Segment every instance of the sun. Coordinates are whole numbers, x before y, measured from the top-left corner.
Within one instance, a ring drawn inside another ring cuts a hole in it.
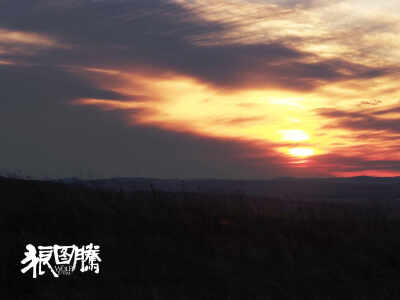
[[[289,149],[289,154],[293,156],[300,157],[308,157],[314,155],[314,150],[311,148],[295,147],[297,148],[293,148]]]

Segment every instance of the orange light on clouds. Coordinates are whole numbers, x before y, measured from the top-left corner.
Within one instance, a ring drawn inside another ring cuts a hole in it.
[[[323,166],[320,156],[341,156],[349,160],[353,157],[363,160],[384,160],[389,152],[392,160],[400,159],[396,133],[391,138],[382,130],[400,114],[396,111],[385,114],[373,115],[375,110],[396,107],[400,98],[398,86],[398,72],[390,72],[400,57],[400,40],[397,35],[400,18],[396,13],[400,7],[399,1],[388,0],[386,10],[371,0],[323,1],[323,5],[312,5],[307,9],[300,6],[293,8],[256,1],[236,0],[227,2],[208,0],[173,0],[178,4],[191,10],[198,19],[229,25],[225,31],[189,37],[190,42],[200,49],[212,45],[244,45],[283,42],[295,50],[308,55],[298,57],[295,67],[304,63],[312,70],[320,65],[342,64],[343,68],[332,68],[336,71],[325,78],[315,79],[310,87],[291,89],[289,85],[272,85],[267,76],[261,85],[242,85],[226,90],[191,76],[174,73],[155,74],[110,70],[92,67],[86,68],[86,72],[99,73],[121,79],[121,86],[107,86],[109,82],[101,82],[101,86],[126,95],[142,94],[148,101],[80,99],[80,104],[98,106],[103,109],[137,110],[131,120],[133,124],[157,126],[163,129],[210,137],[235,139],[244,142],[260,142],[270,145],[269,151],[274,151],[283,156],[295,167],[318,161]],[[317,110],[330,108],[346,112],[355,112],[355,118],[344,119],[339,116],[322,116]],[[374,131],[364,127],[364,119],[356,116],[359,111],[379,118]],[[272,67],[279,69],[281,63],[285,72],[276,74],[283,81],[290,81],[288,66],[284,61],[277,60]],[[336,173],[332,162],[326,170],[331,174],[345,177],[345,173]],[[382,75],[375,76],[374,72],[368,73],[368,67],[382,68]],[[251,82],[255,77],[243,72],[243,82]],[[365,14],[359,6],[375,14]],[[370,99],[380,99],[374,104],[368,104]]]
[[[307,107],[307,102],[316,102],[311,94],[306,98],[297,93],[280,90],[257,90],[221,91],[187,77],[163,78],[140,77],[127,74],[120,74],[126,76],[125,81],[131,80],[136,88],[132,91],[130,85],[117,88],[113,87],[114,91],[125,94],[138,93],[152,100],[142,102],[125,100],[79,99],[78,104],[96,106],[108,110],[117,110],[141,109],[146,112],[136,114],[133,123],[148,125],[155,125],[166,129],[219,138],[237,139],[272,144],[276,144],[276,152],[288,154],[286,150],[282,151],[282,144],[297,146],[298,143],[310,140],[310,135],[317,130],[312,113]],[[139,82],[141,90],[137,88]],[[320,140],[322,147],[324,143]]]
[[[335,172],[331,173],[335,176],[340,177],[353,177],[360,176],[379,177],[400,177],[400,171],[396,171],[376,170],[366,170],[362,171],[350,171],[344,172],[346,171],[340,172]]]
[[[34,45],[42,47],[65,47],[57,41],[47,36],[35,33],[28,32],[22,31],[11,31],[4,28],[0,28],[0,43],[7,44],[21,44]]]
[[[154,77],[121,72],[117,74],[106,70],[101,71],[108,76],[117,76],[121,78],[122,85],[109,87],[113,91],[127,95],[140,95],[148,100],[142,101],[125,99],[121,100],[99,99],[78,99],[75,104],[96,106],[104,110],[136,111],[131,119],[132,126],[136,124],[154,126],[183,133],[216,138],[226,138],[254,144],[269,145],[268,150],[287,157],[289,163],[295,168],[309,166],[314,157],[329,154],[341,154],[370,159],[381,159],[375,155],[387,152],[396,142],[375,142],[383,135],[370,135],[375,138],[370,141],[355,138],[353,133],[345,128],[330,128],[333,121],[315,112],[322,107],[331,107],[332,99],[325,94],[323,89],[309,93],[272,89],[250,89],[222,91],[188,77],[179,76],[171,77]],[[343,104],[336,101],[336,107],[346,111],[357,110],[362,99],[367,99],[368,90],[365,86],[365,92],[359,91],[359,100],[352,102],[343,100]],[[342,91],[352,91],[345,84],[339,83],[335,86]],[[99,73],[94,68],[85,72]],[[107,86],[107,82],[102,82],[102,86]],[[260,152],[265,146],[260,146]],[[334,169],[329,173],[334,175]],[[372,142],[373,147],[367,145]]]

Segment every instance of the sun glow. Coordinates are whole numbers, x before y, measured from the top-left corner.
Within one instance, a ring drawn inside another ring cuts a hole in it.
[[[318,142],[318,153],[324,152],[324,148],[327,144],[324,137],[318,136],[316,123],[312,111],[305,106],[321,100],[310,95],[298,101],[295,106],[285,101],[279,101],[275,99],[295,99],[296,93],[292,92],[276,90],[249,90],[222,92],[189,78],[181,77],[167,79],[163,78],[151,78],[137,76],[133,77],[126,73],[126,80],[131,80],[136,87],[139,81],[141,87],[140,94],[144,98],[158,99],[153,101],[143,100],[127,101],[96,99],[79,99],[75,104],[100,106],[103,110],[139,110],[132,122],[136,124],[156,124],[164,129],[188,132],[205,136],[239,139],[243,141],[269,143],[269,148],[286,156],[293,156],[304,158],[314,155],[316,151],[314,145]],[[131,91],[129,87],[124,86],[119,88],[114,88],[114,91],[127,95],[138,92],[137,90]],[[310,146],[298,145],[303,142],[307,142]],[[312,144],[310,141],[313,135]]]
[[[289,153],[293,156],[300,157],[308,157],[313,155],[314,154],[314,150],[312,148],[308,148],[296,147],[297,148],[293,148],[289,149]]]
[[[304,141],[309,139],[309,135],[302,130],[281,130],[280,132],[282,136],[282,140],[285,141],[297,142]]]
[[[156,78],[129,73],[112,74],[106,70],[102,70],[102,74],[117,76],[124,80],[120,86],[109,86],[113,91],[125,95],[132,95],[132,100],[126,99],[121,100],[111,99],[78,99],[74,104],[97,106],[103,110],[110,111],[121,110],[134,113],[128,120],[133,125],[147,125],[156,126],[164,129],[210,137],[231,139],[249,143],[252,147],[258,147],[260,152],[273,153],[286,158],[285,162],[297,167],[310,166],[306,162],[317,161],[321,155],[337,152],[377,159],[373,154],[364,152],[363,141],[349,140],[346,128],[331,128],[333,122],[328,118],[324,119],[319,112],[322,103],[329,107],[329,99],[317,92],[309,93],[303,96],[300,92],[271,89],[249,89],[226,91],[222,91],[188,77],[181,76],[165,78]],[[351,110],[352,106],[346,102],[340,106],[336,104],[336,109]],[[296,105],[292,105],[284,99],[296,99]],[[98,70],[88,70],[97,74]],[[102,81],[103,87],[108,84]]]

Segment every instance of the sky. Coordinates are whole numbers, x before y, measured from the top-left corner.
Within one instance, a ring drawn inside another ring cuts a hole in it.
[[[263,179],[286,176],[301,177],[400,176],[400,92],[398,85],[400,74],[400,2],[396,0],[380,2],[368,0],[85,0],[0,0],[0,171],[40,177],[134,177]]]

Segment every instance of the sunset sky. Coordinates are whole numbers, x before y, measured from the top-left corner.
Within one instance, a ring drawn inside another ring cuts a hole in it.
[[[26,175],[60,177],[74,176],[91,177],[127,176],[173,178],[228,178],[261,179],[284,176],[309,177],[344,176],[400,176],[400,35],[400,2],[396,0],[377,1],[367,0],[55,0],[0,0],[0,168],[4,172],[20,170]]]

